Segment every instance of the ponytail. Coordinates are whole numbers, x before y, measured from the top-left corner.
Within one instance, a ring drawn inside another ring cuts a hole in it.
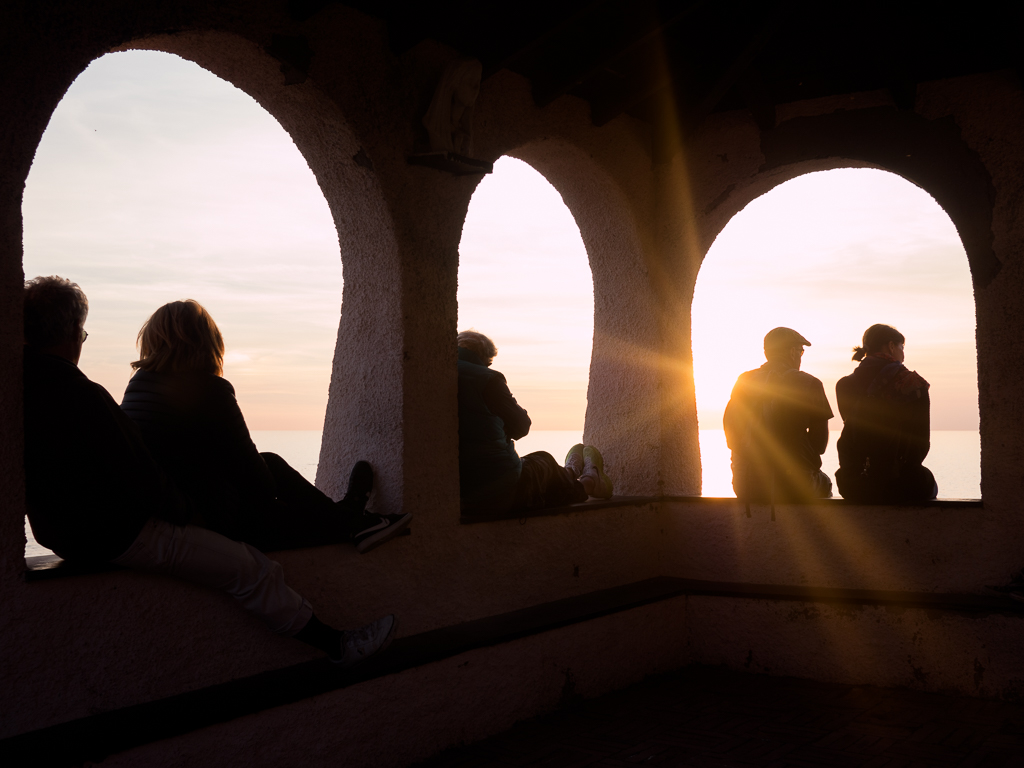
[[[866,355],[876,354],[884,350],[890,342],[897,344],[905,344],[905,337],[893,327],[885,324],[876,324],[869,327],[864,333],[861,346],[853,348],[853,361],[861,361]]]

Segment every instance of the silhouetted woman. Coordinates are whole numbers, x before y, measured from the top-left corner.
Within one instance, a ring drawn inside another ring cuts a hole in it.
[[[140,428],[150,451],[175,483],[191,497],[203,519],[194,522],[227,536],[268,551],[351,540],[362,553],[387,540],[408,524],[412,515],[380,515],[365,510],[374,477],[368,462],[357,462],[351,474],[345,499],[335,503],[274,453],[259,453],[250,436],[231,384],[222,377],[224,341],[210,314],[193,299],[163,305],[146,321],[138,335],[140,359],[131,364],[136,371],[127,387],[121,407]]]
[[[929,383],[903,364],[905,337],[891,325],[875,324],[865,331],[861,347],[854,347],[853,360],[861,362],[852,374],[839,380],[836,389],[838,407],[844,422],[842,434],[837,444],[840,466],[836,473],[837,489],[845,499],[866,502],[907,502],[933,500],[937,495],[937,486],[933,474],[922,463],[930,448],[930,420]]]
[[[585,501],[590,496],[605,498],[612,496],[613,484],[603,470],[603,460],[597,448],[580,444],[570,449],[563,467],[547,452],[535,452],[519,458],[513,442],[528,434],[532,420],[512,395],[502,374],[489,368],[498,350],[488,337],[475,331],[464,331],[458,335],[459,464],[462,511],[468,515],[509,510],[539,509]]]

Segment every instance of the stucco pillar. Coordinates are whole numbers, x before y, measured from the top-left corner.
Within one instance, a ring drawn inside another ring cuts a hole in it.
[[[982,495],[987,507],[1018,511],[1024,481],[1024,390],[1021,383],[1024,376],[1024,304],[1019,300],[1024,293],[1024,141],[1024,94],[1018,77],[1010,71],[919,85],[918,110],[932,119],[953,118],[966,144],[978,155],[991,178],[991,228],[985,230],[1000,266],[992,278],[980,280],[974,275],[977,322],[978,377],[982,472]]]

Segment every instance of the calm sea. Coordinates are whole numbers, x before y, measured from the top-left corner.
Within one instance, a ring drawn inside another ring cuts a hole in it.
[[[980,441],[978,431],[934,431],[931,437],[931,450],[925,463],[934,473],[938,482],[940,498],[980,498]],[[315,478],[320,449],[321,433],[317,431],[252,431],[252,437],[260,451],[277,453],[312,482]],[[730,459],[723,430],[700,430],[703,476],[703,496],[732,497]],[[581,441],[582,432],[571,431],[536,431],[516,443],[520,455],[540,450],[547,451],[561,461],[572,445]],[[835,443],[840,433],[832,432],[828,448],[823,456],[823,470],[832,477],[838,465]],[[35,542],[26,523],[26,556],[53,554]],[[614,467],[608,467],[610,475],[614,481]]]

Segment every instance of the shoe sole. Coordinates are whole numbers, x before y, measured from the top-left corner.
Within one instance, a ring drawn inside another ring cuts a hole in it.
[[[581,471],[577,474],[577,479],[582,473],[582,468],[584,465],[584,450],[585,446],[581,443],[573,446],[568,452],[563,463],[563,467],[569,467],[569,460],[575,453],[579,455]]]
[[[390,645],[395,638],[398,622],[397,616],[393,616],[391,628],[387,636],[381,645],[370,658],[377,656],[385,651]]]
[[[597,469],[598,475],[598,482],[603,489],[610,489],[607,495],[597,496],[592,497],[604,500],[612,498],[614,494],[613,485],[611,480],[604,471],[603,457],[600,452],[596,447],[591,446],[592,454],[592,464]]]
[[[386,528],[364,539],[355,546],[358,553],[363,554],[385,543],[406,528],[411,521],[412,517],[412,513],[406,513],[401,519],[390,525]]]
[[[371,654],[359,660],[344,664],[340,661],[331,659],[332,663],[342,669],[350,669],[366,662],[378,656],[388,648],[394,639],[398,623],[397,616],[392,615],[392,622],[388,634],[377,649]]]

